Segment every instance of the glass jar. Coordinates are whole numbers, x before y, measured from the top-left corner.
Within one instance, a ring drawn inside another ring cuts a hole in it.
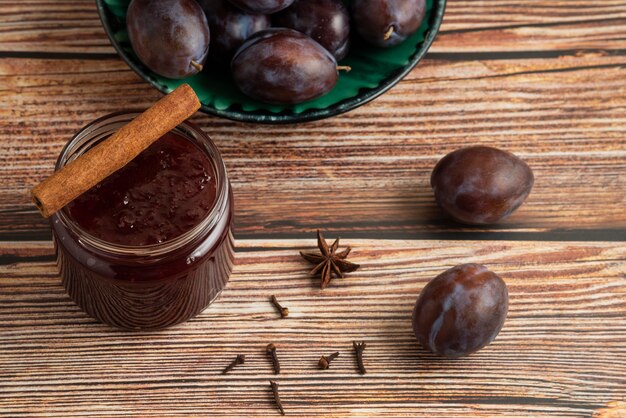
[[[145,246],[124,246],[103,241],[83,230],[69,215],[65,208],[50,218],[58,268],[65,288],[71,297],[85,312],[104,323],[127,329],[154,329],[168,327],[190,319],[204,310],[219,294],[225,286],[232,270],[234,257],[234,242],[232,234],[233,212],[233,197],[223,161],[216,147],[211,140],[200,128],[189,122],[184,122],[172,131],[200,146],[213,166],[216,179],[216,201],[206,216],[195,227],[179,236],[163,243]],[[81,130],[63,149],[56,164],[57,170],[76,158],[129,122],[139,114],[133,113],[115,113],[96,120]]]

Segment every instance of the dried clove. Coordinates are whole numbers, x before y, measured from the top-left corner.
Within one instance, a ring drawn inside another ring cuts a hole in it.
[[[269,343],[266,349],[267,354],[271,357],[269,358],[271,358],[275,374],[279,374],[280,372],[280,364],[277,355],[276,351],[276,347],[273,343]]]
[[[285,415],[284,409],[282,404],[278,390],[278,383],[270,380],[270,383],[275,403],[277,407],[282,415]]]
[[[354,340],[353,345],[355,351],[357,362],[358,367],[360,374],[365,374],[366,372],[363,361],[363,352],[366,347],[366,343],[364,342],[358,343]]]
[[[320,368],[324,370],[329,368],[330,364],[333,360],[339,356],[339,352],[336,352],[328,356],[321,356],[321,357],[318,364]]]
[[[281,305],[278,301],[275,295],[271,295],[271,302],[278,310],[282,318],[286,318],[289,314],[289,309],[285,307],[281,306]]]
[[[222,374],[226,374],[230,371],[236,366],[240,364],[244,364],[245,362],[245,355],[240,354],[223,370]]]

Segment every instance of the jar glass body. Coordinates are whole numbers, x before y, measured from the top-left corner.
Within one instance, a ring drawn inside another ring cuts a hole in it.
[[[216,200],[214,206],[198,225],[180,236],[160,244],[139,247],[125,246],[104,242],[82,230],[71,218],[65,209],[50,217],[58,268],[65,288],[70,296],[85,312],[104,323],[127,329],[155,329],[168,327],[185,321],[200,313],[216,298],[226,285],[233,267],[234,253],[234,242],[232,234],[233,214],[233,196],[222,159],[216,147],[203,131],[191,123],[185,122],[174,129],[175,133],[195,143],[205,152],[214,169],[216,180]],[[64,148],[57,162],[57,170],[112,134],[135,117],[137,113],[116,113],[99,119],[82,129]]]

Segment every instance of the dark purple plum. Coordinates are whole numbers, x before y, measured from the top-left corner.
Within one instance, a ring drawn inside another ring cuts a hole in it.
[[[449,357],[458,357],[470,354],[484,347],[493,341],[501,330],[508,312],[508,290],[503,280],[484,266],[476,264],[463,264],[443,272],[427,284],[419,295],[413,314],[413,326],[416,337],[424,348],[437,354]]]
[[[482,146],[474,146],[457,150],[447,155],[438,162],[431,175],[431,184],[437,202],[442,209],[459,222],[477,225],[494,223],[508,216],[521,206],[529,194],[534,183],[533,173],[526,163],[511,153],[490,147]]]
[[[424,19],[426,8],[426,0],[353,0],[351,9],[354,27],[363,39],[376,46],[383,47],[390,47],[398,44],[417,31]]]
[[[134,51],[143,64],[156,73],[165,77],[176,79],[184,78],[197,73],[201,71],[208,55],[210,39],[209,27],[204,13],[195,0],[132,0],[127,10],[127,27],[131,45]]]
[[[246,12],[235,7],[226,0],[199,0],[199,3],[206,15],[209,25],[211,33],[211,40],[209,58],[212,62],[216,62],[223,65],[229,65],[233,55],[242,44],[246,40],[255,33],[267,29],[271,26],[270,18],[265,15]]]
[[[245,42],[236,53],[231,64],[232,73],[236,84],[242,92],[260,101],[276,104],[296,104],[322,96],[334,87],[338,79],[337,64],[332,54],[315,41],[298,31],[282,28],[276,28],[257,33]]]
[[[295,0],[229,0],[232,4],[245,11],[253,13],[266,14],[272,14],[284,9],[290,6]]]
[[[342,59],[347,55],[349,47],[350,21],[348,10],[341,0],[296,0],[291,6],[275,15],[274,20],[276,26],[290,28],[304,33],[319,43],[333,54],[338,61]]]

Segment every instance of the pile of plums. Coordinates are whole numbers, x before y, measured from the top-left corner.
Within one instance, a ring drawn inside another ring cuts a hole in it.
[[[150,69],[161,76],[176,79],[188,77],[202,71],[205,65],[230,68],[234,81],[242,92],[260,101],[275,104],[295,104],[314,99],[328,93],[337,83],[341,68],[336,62],[346,57],[350,47],[351,28],[355,30],[364,40],[376,47],[396,46],[418,30],[425,16],[426,0],[352,0],[348,8],[342,0],[132,0],[127,11],[127,26],[130,42],[138,58]]]

